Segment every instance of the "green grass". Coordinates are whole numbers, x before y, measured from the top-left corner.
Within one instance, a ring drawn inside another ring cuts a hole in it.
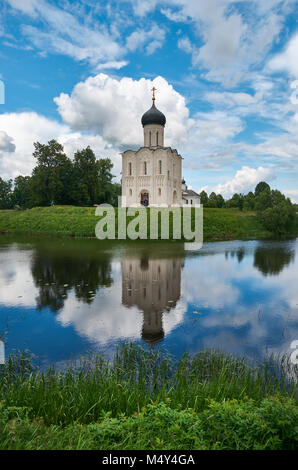
[[[152,351],[133,345],[124,345],[118,351],[113,361],[107,361],[102,356],[92,355],[82,358],[80,362],[60,371],[51,368],[44,372],[33,366],[30,357],[25,354],[10,357],[5,366],[1,366],[0,383],[0,449],[7,449],[273,449],[296,448],[298,435],[297,422],[298,415],[297,400],[297,366],[292,366],[286,358],[271,359],[258,366],[250,364],[245,360],[213,351],[203,351],[192,357],[185,355],[177,362],[158,350]]]
[[[58,236],[89,237],[95,237],[95,225],[99,219],[95,217],[95,209],[86,207],[62,206],[57,206],[53,207],[39,207],[24,211],[12,210],[0,211],[0,233],[27,234]],[[265,238],[270,236],[269,232],[263,229],[254,212],[242,212],[235,209],[207,209],[204,209],[204,241],[211,240],[257,238]],[[298,224],[295,230],[298,235]]]

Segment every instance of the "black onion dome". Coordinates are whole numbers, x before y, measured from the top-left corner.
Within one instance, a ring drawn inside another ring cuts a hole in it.
[[[142,117],[142,122],[143,128],[145,125],[152,124],[158,124],[164,126],[165,126],[166,122],[166,118],[165,115],[156,108],[154,102],[153,102],[152,106],[147,112],[146,111]]]

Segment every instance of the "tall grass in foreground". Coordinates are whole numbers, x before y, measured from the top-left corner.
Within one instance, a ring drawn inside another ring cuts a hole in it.
[[[205,350],[193,356],[185,355],[178,361],[158,350],[150,350],[130,344],[118,348],[113,360],[109,361],[99,355],[90,354],[60,372],[51,367],[45,372],[34,366],[31,357],[25,353],[9,357],[6,364],[0,367],[0,401],[4,407],[25,407],[29,418],[42,418],[45,425],[69,425],[73,423],[89,424],[101,421],[107,412],[113,417],[124,415],[129,416],[139,412],[150,403],[168,402],[171,409],[191,409],[196,412],[204,411],[209,405],[211,400],[222,402],[231,399],[243,400],[250,399],[259,404],[266,397],[279,396],[297,398],[297,385],[298,369],[285,357],[275,359],[271,358],[259,366],[252,365],[245,359],[241,359],[215,351]]]

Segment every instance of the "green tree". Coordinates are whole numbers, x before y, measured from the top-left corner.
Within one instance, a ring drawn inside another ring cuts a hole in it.
[[[118,206],[118,197],[121,196],[122,192],[122,185],[119,183],[113,183],[112,186],[112,190],[110,198],[110,204],[114,206],[114,207]]]
[[[98,176],[98,203],[110,203],[113,196],[114,190],[112,180],[114,177],[111,172],[113,165],[109,158],[102,158],[97,161],[98,168],[97,172]]]
[[[0,176],[0,209],[10,209],[13,207],[12,188],[12,180],[4,181]]]
[[[219,193],[216,197],[216,199],[217,207],[220,208],[224,207],[225,203],[225,201],[222,195],[220,194]]]
[[[258,217],[261,223],[264,227],[275,235],[281,237],[285,235],[291,228],[294,223],[296,215],[295,210],[290,200],[285,200],[272,207],[270,207],[261,212],[259,212]]]
[[[74,178],[72,190],[72,194],[75,204],[92,206],[98,199],[98,183],[99,178],[98,174],[99,164],[92,149],[89,146],[81,151],[77,151],[74,156],[74,162],[73,166],[74,172]]]
[[[200,198],[201,204],[206,205],[208,204],[208,194],[203,190],[200,194]]]
[[[29,176],[19,176],[15,178],[14,183],[14,187],[13,196],[14,204],[24,208],[28,208],[33,207],[32,181],[31,177]]]
[[[272,193],[270,189],[266,188],[258,194],[255,198],[255,210],[260,211],[273,207],[273,202]]]
[[[208,204],[207,202],[207,207],[214,208],[218,207],[217,206],[217,197],[215,192],[213,192],[209,195]]]
[[[255,197],[253,192],[249,192],[244,198],[243,210],[248,211],[254,210],[255,204]]]
[[[227,207],[236,208],[240,209],[238,210],[243,210],[244,202],[244,198],[243,194],[241,194],[235,193],[232,198],[228,201],[227,202]]]
[[[257,196],[265,190],[269,190],[270,192],[270,187],[267,183],[262,181],[263,182],[259,182],[255,188],[255,196]]]
[[[64,152],[63,146],[55,140],[50,140],[47,145],[41,144],[38,142],[34,143],[35,150],[33,154],[37,161],[37,165],[34,169],[32,175],[32,187],[35,205],[47,206],[53,204],[68,204],[72,202],[70,191],[72,186],[73,174],[73,166],[71,161]]]

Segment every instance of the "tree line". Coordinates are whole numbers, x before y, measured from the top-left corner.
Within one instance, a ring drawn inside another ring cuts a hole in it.
[[[217,194],[213,192],[209,195],[204,191],[200,192],[201,202],[205,207],[214,208],[236,208],[242,211],[257,211],[266,209],[274,205],[279,202],[286,200],[286,198],[280,191],[271,189],[268,183],[262,181],[258,183],[253,193],[251,190],[247,195],[235,193],[229,200],[225,200],[221,194]]]
[[[50,140],[48,144],[34,143],[34,150],[33,155],[37,163],[30,176],[19,176],[12,180],[4,181],[0,176],[0,209],[24,208],[31,208],[37,206],[64,205],[90,206],[95,204],[108,203],[118,206],[118,197],[121,193],[121,185],[113,181],[112,169],[113,165],[109,158],[97,159],[93,151],[89,146],[75,153],[72,161],[65,153],[63,146],[55,140]]]
[[[225,200],[222,195],[213,192],[209,195],[204,191],[200,192],[201,202],[205,207],[214,208],[236,208],[242,211],[255,211],[260,222],[265,229],[279,236],[284,235],[290,231],[297,222],[297,215],[298,207],[288,198],[278,190],[272,190],[268,183],[261,181],[255,188],[254,192],[250,191],[247,195],[234,193],[231,199]]]

